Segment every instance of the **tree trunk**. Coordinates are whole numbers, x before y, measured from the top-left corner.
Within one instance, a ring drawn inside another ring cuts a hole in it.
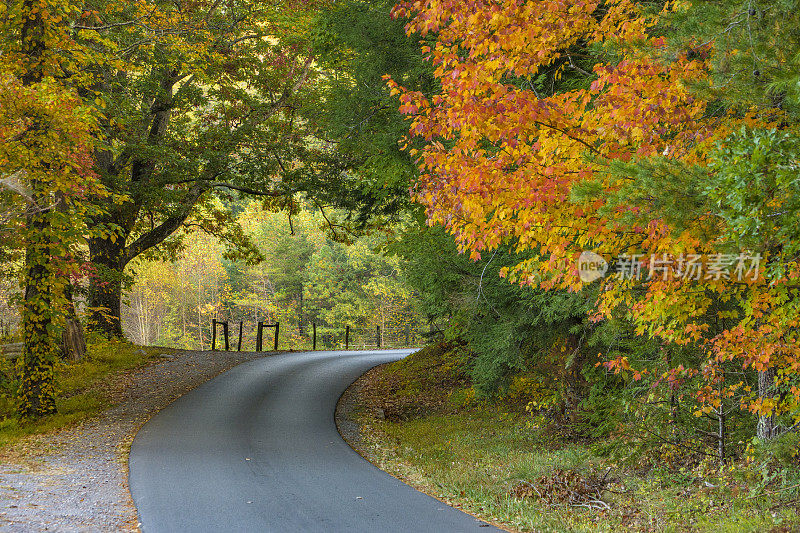
[[[65,323],[64,329],[62,333],[61,350],[63,359],[72,361],[78,361],[82,360],[86,352],[86,344],[82,326],[77,318],[68,318]]]
[[[83,328],[78,317],[73,298],[72,284],[67,284],[65,291],[65,296],[67,308],[66,313],[67,315],[62,333],[61,346],[62,357],[66,360],[74,361],[78,361],[82,360],[86,352],[86,345]]]
[[[766,370],[758,372],[758,384],[759,396],[762,400],[774,397],[774,390],[775,368],[770,368]],[[756,436],[760,439],[765,441],[771,439],[776,436],[776,427],[774,414],[770,413],[769,415],[759,415],[757,426]]]
[[[100,332],[109,337],[123,337],[121,322],[121,305],[123,272],[125,265],[123,258],[123,239],[117,239],[115,243],[108,239],[91,239],[89,243],[90,255],[90,260],[98,269],[97,275],[91,278],[89,293],[89,326],[91,330]]]
[[[717,432],[717,444],[719,461],[720,465],[724,465],[726,457],[726,446],[725,415],[725,406],[724,401],[721,400],[717,412],[718,431]]]
[[[19,365],[20,374],[19,397],[19,413],[22,418],[36,418],[53,413],[56,409],[55,402],[54,364],[58,347],[50,331],[53,327],[50,311],[53,307],[50,247],[51,243],[49,231],[48,213],[39,213],[28,216],[27,225],[30,230],[25,259],[25,291],[22,315],[22,324],[24,348]]]
[[[52,331],[52,315],[54,307],[52,269],[52,248],[53,240],[50,220],[51,212],[34,210],[26,216],[25,242],[26,246],[24,269],[25,294],[22,309],[23,352],[17,363],[19,371],[18,410],[21,418],[37,418],[56,412],[56,400],[54,367],[57,356],[57,346]],[[26,0],[22,3],[20,17],[23,21],[20,36],[22,46],[23,72],[21,78],[23,85],[30,86],[41,81],[43,77],[42,57],[46,49],[45,36],[45,25],[42,19],[42,10],[35,7],[33,0]],[[49,199],[43,194],[40,181],[32,180],[30,185],[34,202],[46,205]],[[33,151],[44,149],[35,138],[35,134],[42,134],[47,126],[36,120],[27,130],[33,137]],[[40,162],[40,169],[47,170],[47,164]]]

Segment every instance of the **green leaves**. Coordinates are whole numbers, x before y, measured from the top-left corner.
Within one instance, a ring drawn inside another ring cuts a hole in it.
[[[725,222],[722,238],[739,248],[774,253],[784,257],[790,257],[800,250],[800,155],[800,137],[791,132],[772,129],[750,129],[743,126],[740,130],[717,144],[716,148],[709,154],[709,178],[705,185],[703,193],[710,203],[712,211]]]
[[[369,2],[361,0],[350,0],[335,3],[321,12],[314,22],[312,33],[314,47],[325,75],[319,82],[325,105],[311,111],[317,136],[336,143],[327,165],[347,169],[341,175],[341,185],[330,183],[330,204],[355,213],[358,225],[363,227],[373,218],[396,217],[399,211],[408,209],[410,202],[408,190],[416,170],[409,156],[399,150],[399,142],[406,132],[407,124],[397,109],[396,99],[391,97],[382,77],[389,74],[415,88],[426,90],[432,86],[431,68],[423,62],[416,39],[405,36],[404,21],[391,19],[390,13],[394,1]]]
[[[779,110],[797,117],[800,112],[800,37],[797,31],[800,20],[800,4],[795,0],[783,0],[772,2],[743,2],[739,0],[722,0],[715,2],[686,2],[675,6],[663,21],[671,37],[668,46],[671,54],[690,54],[706,56],[712,67],[709,80],[695,87],[711,99],[716,99],[742,111],[754,105],[764,110]]]

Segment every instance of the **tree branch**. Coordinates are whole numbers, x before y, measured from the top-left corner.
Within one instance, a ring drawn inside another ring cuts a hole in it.
[[[287,193],[283,191],[264,191],[248,188],[250,187],[241,186],[223,182],[206,182],[210,189],[219,187],[226,188],[257,196],[277,197],[286,195]]]
[[[180,203],[180,210],[176,213],[170,216],[159,225],[147,232],[125,248],[122,260],[123,266],[146,250],[159,244],[180,228],[188,217],[198,200],[209,188],[203,184],[197,183],[187,193]]]

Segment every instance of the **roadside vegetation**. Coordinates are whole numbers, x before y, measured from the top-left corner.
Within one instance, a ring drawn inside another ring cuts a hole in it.
[[[795,531],[799,525],[800,473],[792,439],[783,439],[766,446],[750,446],[744,457],[721,465],[711,456],[668,445],[642,444],[653,439],[637,425],[635,411],[609,420],[607,434],[593,436],[582,423],[563,419],[558,410],[541,405],[542,398],[529,384],[537,379],[535,373],[520,373],[503,392],[491,398],[478,399],[468,374],[470,356],[464,346],[442,343],[425,348],[402,361],[375,369],[359,382],[360,419],[364,438],[361,452],[380,466],[422,490],[499,525],[521,531]]]
[[[56,383],[60,391],[56,413],[36,420],[19,420],[14,399],[19,383],[18,376],[12,362],[0,357],[0,452],[13,446],[27,436],[44,434],[67,427],[99,413],[112,405],[114,394],[124,387],[123,373],[143,366],[171,351],[169,348],[151,347],[141,347],[122,340],[107,340],[92,336],[85,357],[80,361],[61,361],[56,367]]]

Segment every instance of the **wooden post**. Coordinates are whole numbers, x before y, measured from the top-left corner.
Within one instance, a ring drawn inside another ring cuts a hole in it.
[[[243,325],[243,321],[240,321],[238,342],[237,351],[241,351],[242,341]]]
[[[380,348],[381,348],[381,330],[380,325],[377,325],[376,328],[376,339],[377,347]]]
[[[313,323],[312,326],[313,335],[312,336],[312,350],[316,350],[317,335],[316,334],[316,323]]]
[[[223,324],[223,332],[225,340],[225,351],[229,351],[230,350],[229,345],[229,323],[230,322],[226,321]]]
[[[259,321],[257,324],[256,347],[256,352],[258,352],[262,351],[262,346],[263,322]]]
[[[216,347],[216,329],[217,321],[216,319],[212,319],[212,336],[211,351],[215,351]]]
[[[274,352],[278,350],[279,330],[279,322],[276,322],[275,327],[274,349]]]
[[[345,346],[346,350],[349,349],[349,341],[350,325],[346,326],[345,339]]]

